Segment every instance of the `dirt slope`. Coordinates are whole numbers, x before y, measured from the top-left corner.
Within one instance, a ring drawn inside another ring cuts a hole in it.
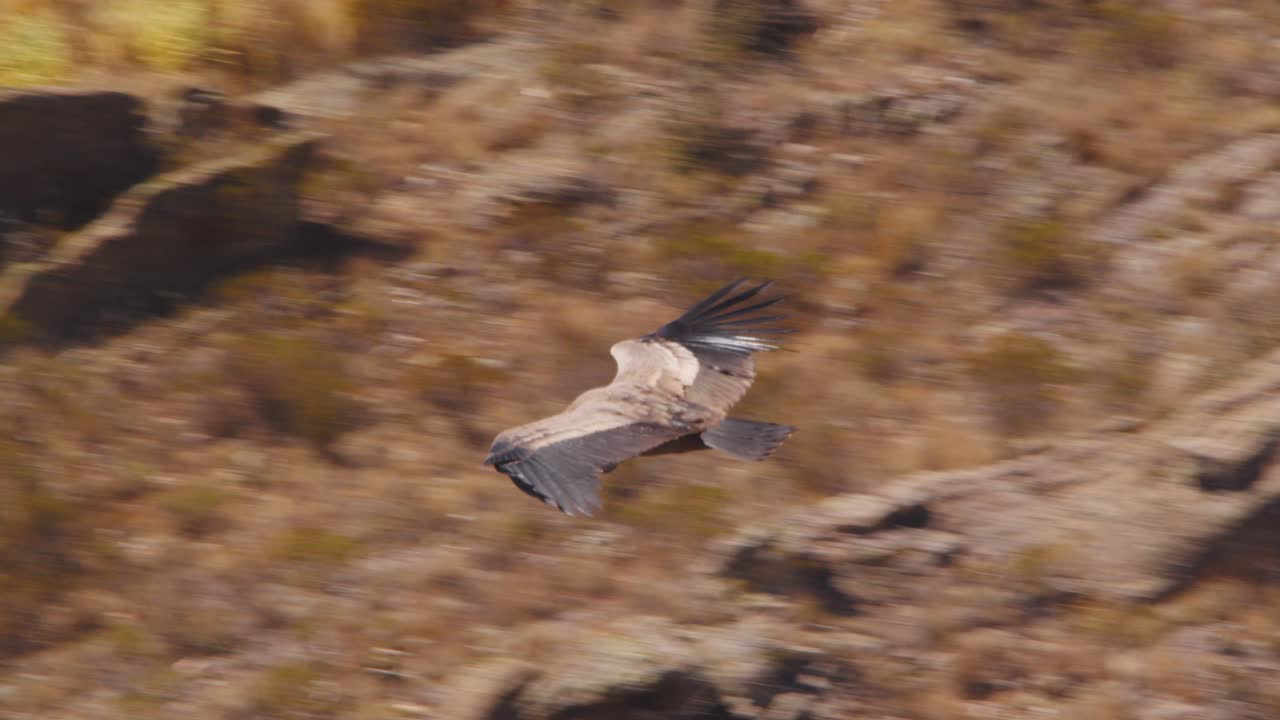
[[[1270,1],[1232,4],[718,0],[714,2],[512,4],[499,35],[431,55],[368,59],[245,96],[213,74],[188,78],[202,88],[100,95],[149,116],[145,141],[104,122],[99,141],[158,161],[140,187],[102,174],[80,197],[9,194],[0,239],[0,711],[12,718],[845,718],[849,717],[1272,718],[1280,706],[1280,601],[1275,551],[1280,323],[1279,17]],[[593,521],[560,517],[478,464],[496,431],[558,409],[578,392],[612,377],[611,342],[651,330],[708,289],[736,275],[774,277],[792,296],[793,352],[768,354],[742,413],[801,427],[777,457],[756,465],[703,456],[643,459],[610,475],[606,513]],[[0,94],[0,117],[49,97],[43,92]],[[98,94],[66,93],[69,118]],[[61,220],[115,203],[82,227]],[[198,240],[205,263],[175,250]]]

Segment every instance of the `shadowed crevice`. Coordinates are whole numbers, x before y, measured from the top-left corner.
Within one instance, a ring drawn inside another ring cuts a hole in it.
[[[726,576],[744,581],[752,591],[784,596],[805,596],[817,602],[825,611],[838,616],[858,615],[858,599],[837,587],[834,570],[816,558],[785,555],[766,545],[743,548],[725,567]]]
[[[724,705],[715,686],[694,673],[673,671],[665,673],[653,687],[640,690],[615,692],[602,702],[565,708],[550,716],[548,720],[642,720],[650,718],[665,718],[673,720],[733,720],[734,717]]]
[[[1251,583],[1280,585],[1280,499],[1268,504],[1242,523],[1212,541],[1192,564],[1192,569],[1181,582],[1167,592],[1162,599],[1184,592],[1203,581],[1220,578],[1240,580]]]
[[[1196,457],[1197,464],[1196,479],[1202,489],[1208,491],[1241,491],[1250,488],[1274,459],[1277,447],[1280,443],[1280,433],[1271,433],[1241,462],[1203,456]]]

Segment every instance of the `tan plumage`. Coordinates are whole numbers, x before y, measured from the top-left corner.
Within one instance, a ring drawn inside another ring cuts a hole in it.
[[[794,429],[789,426],[728,418],[728,412],[745,394],[756,376],[752,352],[776,349],[774,345],[758,336],[788,332],[770,324],[782,317],[758,314],[783,298],[746,303],[772,285],[767,283],[736,292],[743,282],[739,279],[716,292],[652,334],[615,344],[610,351],[619,367],[611,384],[584,392],[559,414],[504,431],[497,436],[485,461],[510,477],[520,489],[570,514],[592,514],[601,507],[598,475],[612,470],[617,464],[641,454],[715,448],[743,458],[758,460],[768,456]]]

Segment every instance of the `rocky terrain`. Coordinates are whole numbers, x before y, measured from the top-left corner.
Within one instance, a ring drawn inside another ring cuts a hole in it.
[[[477,720],[959,718],[1262,720],[1280,715],[1280,13],[1272,3],[745,0],[541,3],[530,0],[414,15],[370,2],[358,38],[428,27],[421,52],[322,58],[314,48],[269,83],[210,64],[235,44],[193,53],[178,75],[142,67],[0,92],[0,584],[0,715],[15,718],[473,718]],[[791,297],[789,352],[768,354],[741,414],[799,426],[778,456],[756,465],[697,455],[640,459],[610,474],[601,518],[563,518],[479,464],[496,431],[557,410],[578,392],[612,377],[611,342],[651,330],[708,289],[738,275],[776,278]]]

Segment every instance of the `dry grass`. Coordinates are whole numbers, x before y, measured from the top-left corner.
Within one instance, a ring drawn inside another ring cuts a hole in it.
[[[339,686],[331,681],[326,681],[320,666],[312,662],[300,661],[278,665],[267,671],[253,692],[253,711],[266,717],[295,718],[324,718],[337,716],[343,709],[343,699]]]
[[[996,245],[998,255],[994,260],[994,268],[1008,279],[1016,291],[1030,291],[1074,287],[1086,281],[1092,268],[1097,266],[1101,252],[1057,219],[1036,219],[1015,222],[1006,227]]]
[[[454,353],[447,353],[417,365],[408,381],[411,387],[415,387],[424,399],[443,411],[463,415],[474,413],[479,402],[490,389],[505,379],[506,375],[502,368],[491,361]]]
[[[939,209],[927,205],[907,208],[896,204],[879,215],[875,226],[873,255],[887,274],[899,277],[924,269],[928,258],[929,244],[940,231]]]
[[[682,484],[652,491],[618,504],[618,510],[615,514],[617,521],[646,530],[650,530],[674,527],[698,540],[704,540],[731,530],[725,523],[725,511],[731,499],[726,489],[716,486]]]
[[[860,54],[870,66],[866,69],[873,73],[887,71],[894,63],[927,61],[955,47],[946,17],[939,11],[939,4],[922,0],[905,0],[885,7],[854,33],[829,33],[824,37],[820,35],[811,51],[838,54],[848,53],[849,42],[855,37],[860,47]]]
[[[0,445],[0,456],[6,468],[0,480],[0,565],[3,569],[4,580],[0,594],[0,652],[7,654],[24,651],[54,638],[43,637],[41,620],[45,606],[69,587],[81,567],[77,545],[86,529],[84,511],[78,504],[60,496],[42,477],[42,472],[25,449],[9,440]]]
[[[969,360],[970,371],[988,392],[997,424],[1004,432],[1019,434],[1033,432],[1047,423],[1060,400],[1059,388],[1072,382],[1078,374],[1051,342],[1040,337],[1018,333],[1007,333],[994,338],[982,349],[974,353]]]
[[[281,562],[294,566],[334,567],[344,564],[358,552],[359,546],[357,542],[349,537],[320,529],[312,528],[298,528],[284,532],[273,542],[270,555]]]
[[[475,35],[477,20],[498,10],[501,3],[489,0],[433,0],[418,3],[390,0],[120,0],[108,4],[88,1],[10,0],[5,4],[14,6],[0,22],[0,84],[20,85],[68,82],[89,68],[119,69],[137,67],[166,71],[210,70],[223,71],[258,82],[291,78],[302,70],[351,57],[357,52],[386,52],[459,42]]]
[[[1073,608],[1071,623],[1078,632],[1091,636],[1098,643],[1112,647],[1149,647],[1156,643],[1175,626],[1169,613],[1147,605],[1094,602]]]
[[[353,124],[352,133],[361,136],[359,157],[352,178],[363,184],[371,177],[375,187],[382,187],[392,179],[415,173],[425,163],[460,166],[492,159],[495,155],[534,147],[556,128],[553,106],[536,97],[522,95],[521,90],[533,75],[522,68],[510,74],[477,79],[445,91],[433,102],[423,104],[420,92],[414,89],[388,93],[375,105],[365,109]]]
[[[1130,700],[1120,691],[1112,687],[1108,687],[1083,695],[1080,699],[1069,704],[1064,710],[1062,716],[1066,720],[1130,720],[1136,716]]]
[[[272,429],[305,439],[325,452],[339,436],[359,422],[361,407],[352,395],[356,387],[346,372],[342,356],[326,343],[306,337],[278,333],[246,336],[231,352],[227,374],[248,392],[259,415]]]
[[[621,22],[600,23],[593,22],[584,27],[568,24],[564,26],[567,33],[576,37],[586,36],[598,38],[606,54],[605,59],[611,64],[634,70],[654,70],[666,63],[685,61],[691,50],[698,47],[703,18],[702,10],[697,3],[667,2],[630,2],[622,12]]]
[[[625,87],[609,75],[602,64],[606,56],[605,46],[593,41],[576,40],[552,48],[547,58],[539,68],[539,75],[553,91],[557,100],[562,103],[571,111],[580,113],[607,112],[625,93]]]
[[[906,469],[949,470],[980,466],[998,460],[1003,450],[996,437],[982,428],[961,419],[943,418],[927,428],[924,437],[924,459],[918,466]]]
[[[197,485],[174,488],[158,495],[154,500],[172,516],[180,532],[189,536],[197,537],[223,529],[228,521],[227,508],[235,498],[234,494],[224,489],[211,486],[201,486]]]
[[[57,16],[45,10],[9,15],[0,20],[0,84],[23,86],[57,82],[68,78],[73,69],[72,54],[69,44],[67,29],[59,22]]]

